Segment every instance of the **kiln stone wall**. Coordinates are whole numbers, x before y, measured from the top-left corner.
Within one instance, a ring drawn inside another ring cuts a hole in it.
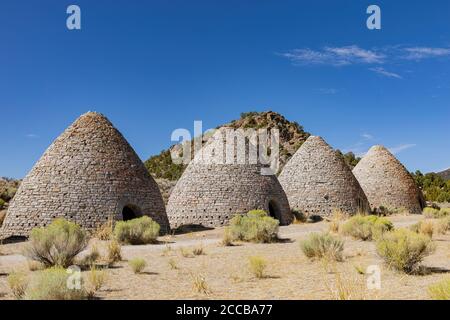
[[[79,224],[86,229],[93,230],[105,223],[110,216],[121,221],[123,206],[132,206],[137,214],[150,216],[161,225],[163,232],[168,230],[169,226],[164,204],[157,185],[135,152],[123,137],[104,116],[91,112],[82,116],[59,137],[51,145],[23,181],[8,210],[2,231],[2,237],[19,236],[27,236],[33,227],[46,226],[59,216]]]
[[[202,151],[189,165],[175,187],[170,197],[167,208],[168,215],[171,227],[175,228],[184,225],[200,225],[208,227],[215,227],[227,225],[232,217],[237,214],[243,214],[254,209],[260,209],[270,213],[269,204],[272,203],[274,215],[283,225],[291,223],[293,219],[286,196],[275,175],[262,175],[261,170],[264,166],[260,164],[250,164],[247,156],[244,164],[225,164],[218,162],[218,155],[226,150],[222,145],[225,129],[217,132],[209,141]],[[247,150],[253,146],[247,144]]]
[[[285,191],[292,209],[297,210],[308,216],[315,215],[326,217],[332,215],[333,211],[338,209],[348,214],[354,214],[360,211],[368,211],[369,207],[368,200],[361,187],[342,157],[337,154],[323,139],[319,137],[311,136],[296,153],[287,164],[280,175],[279,180],[282,186]]]
[[[425,203],[422,193],[412,177],[405,167],[385,148],[381,146],[374,146],[369,151],[354,169],[353,172],[368,197],[372,209],[383,207],[395,210],[402,210],[404,209],[413,214],[421,214]]]

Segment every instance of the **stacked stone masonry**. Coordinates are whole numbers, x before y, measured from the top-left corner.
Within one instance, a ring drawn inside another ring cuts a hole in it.
[[[82,116],[54,141],[23,181],[9,208],[1,232],[2,238],[14,236],[28,236],[32,228],[49,225],[55,218],[62,217],[79,224],[89,230],[94,230],[107,222],[109,218],[120,220],[124,218],[122,214],[125,207],[130,208],[136,216],[148,215],[161,225],[163,233],[170,229],[162,197],[156,183],[147,171],[144,165],[132,148],[124,138],[102,114],[90,112]]]
[[[307,140],[286,165],[279,177],[279,180],[285,191],[292,209],[300,212],[308,216],[317,216],[330,217],[336,209],[350,215],[360,212],[365,212],[369,211],[369,204],[367,198],[356,179],[342,157],[325,142],[322,138],[315,136],[311,136]]]
[[[200,225],[206,227],[216,227],[227,225],[232,217],[238,214],[243,214],[254,209],[264,210],[279,220],[281,225],[286,225],[292,222],[293,217],[290,211],[289,204],[285,194],[275,175],[264,175],[262,169],[270,166],[249,161],[249,150],[255,147],[247,141],[245,149],[245,163],[237,163],[237,157],[236,144],[233,144],[234,154],[232,164],[223,163],[222,159],[226,159],[226,152],[230,152],[225,143],[227,127],[216,132],[213,136],[189,165],[175,187],[170,197],[167,208],[170,222],[172,229],[183,225]]]
[[[382,146],[374,146],[369,151],[354,169],[353,172],[366,194],[373,210],[383,207],[389,210],[404,210],[413,214],[421,214],[425,204],[423,195],[410,174],[407,170],[387,149]]]

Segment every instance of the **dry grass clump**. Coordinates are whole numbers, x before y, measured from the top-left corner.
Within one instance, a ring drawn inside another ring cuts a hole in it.
[[[343,224],[341,230],[344,235],[348,235],[354,237],[352,238],[359,239],[364,241],[368,241],[379,238],[384,233],[388,231],[393,230],[393,225],[391,221],[385,218],[380,217],[373,215],[365,216],[357,214],[348,220],[348,221]]]
[[[49,226],[41,228],[34,228],[31,232],[28,245],[25,251],[25,255],[31,259],[39,262],[43,264],[47,267],[58,266],[66,268],[72,265],[75,258],[78,254],[86,248],[88,240],[86,232],[78,225],[61,218],[60,218],[53,221]]]
[[[93,237],[103,241],[107,241],[113,239],[114,235],[114,219],[111,217],[109,217],[107,222],[105,223],[97,229],[94,233]]]
[[[37,272],[33,278],[32,278],[24,296],[25,300],[84,300],[88,298],[88,292],[82,287],[81,273],[77,279],[77,275],[68,273],[64,268],[58,267],[54,267]],[[68,277],[74,277],[73,281]],[[69,286],[70,283],[73,286]]]
[[[236,240],[260,243],[270,243],[278,240],[279,221],[269,216],[265,211],[259,210],[253,210],[244,215],[238,215],[233,218],[230,223],[231,240]]]
[[[80,262],[81,265],[90,267],[94,265],[101,257],[101,255],[96,245],[94,244],[91,248],[89,253],[85,255],[83,259]]]
[[[178,270],[179,268],[177,263],[175,259],[169,259],[168,263],[171,269],[174,270]]]
[[[432,242],[430,237],[425,235],[416,233],[407,229],[399,229],[397,230],[385,233],[381,238],[377,240],[376,246],[378,254],[383,258],[389,267],[410,274],[419,270],[419,266],[423,259],[434,251],[435,246]]]
[[[309,258],[318,258],[320,259],[325,258],[337,261],[343,261],[344,241],[341,239],[330,234],[324,233],[311,233],[307,239],[300,242],[300,246],[304,254]]]
[[[450,216],[450,208],[444,208],[438,209],[430,207],[428,207],[423,210],[423,214],[426,218],[437,219],[438,219]]]
[[[200,246],[193,248],[192,253],[196,256],[206,255],[206,253],[203,246],[201,244]]]
[[[16,299],[21,299],[24,297],[29,281],[28,276],[25,272],[21,271],[16,271],[18,272],[13,272],[8,275],[7,280],[8,285],[11,290],[11,291]]]
[[[37,261],[32,260],[28,260],[27,263],[28,269],[32,272],[41,270],[45,269],[45,265]]]
[[[431,238],[432,238],[434,231],[435,227],[433,221],[427,220],[423,220],[425,221],[420,221],[417,223],[411,226],[410,229],[411,231],[425,235]]]
[[[131,260],[130,259],[129,264],[131,268],[135,274],[141,274],[145,268],[146,268],[147,264],[145,260],[141,258],[135,258]]]
[[[340,229],[340,227],[343,221],[345,221],[345,220],[347,216],[345,213],[338,209],[336,209],[334,210],[330,220],[329,231],[330,232],[334,233],[338,233]]]
[[[445,217],[437,220],[435,223],[435,230],[437,234],[444,234],[450,230],[450,215],[449,217]]]
[[[87,274],[85,278],[85,289],[89,298],[93,298],[98,291],[102,288],[108,277],[107,271],[98,269],[94,266],[92,266],[90,271]]]
[[[428,290],[430,297],[434,300],[450,300],[450,278],[446,278],[440,282],[433,285],[429,286]]]
[[[207,283],[206,279],[203,275],[197,274],[193,274],[195,275],[191,275],[193,283],[193,288],[195,292],[207,295],[211,293],[211,292]]]
[[[112,266],[113,265],[118,262],[122,261],[121,246],[118,241],[114,240],[113,240],[108,243],[107,248],[107,254],[106,258],[108,265]]]
[[[114,235],[117,240],[122,243],[134,245],[140,245],[145,244],[156,243],[159,235],[160,229],[160,225],[149,217],[148,216],[144,216],[140,218],[127,221],[121,221],[117,222],[114,231]]]
[[[251,256],[253,257],[249,257],[249,269],[254,276],[259,279],[261,279],[265,277],[265,271],[267,267],[267,261],[263,257],[257,256]]]
[[[224,230],[223,239],[222,237],[222,242],[221,242],[223,246],[233,246],[233,238],[232,233],[230,227],[226,227]]]

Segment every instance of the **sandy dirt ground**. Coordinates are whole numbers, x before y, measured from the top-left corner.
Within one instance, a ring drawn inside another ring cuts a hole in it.
[[[430,272],[424,275],[407,275],[388,269],[377,255],[374,242],[364,242],[345,237],[345,262],[327,263],[320,261],[312,261],[305,257],[300,249],[299,242],[312,232],[327,231],[329,223],[324,221],[319,223],[295,225],[280,228],[280,236],[285,241],[272,244],[261,244],[241,243],[232,247],[221,246],[222,228],[161,238],[162,243],[158,245],[132,246],[122,246],[124,260],[108,271],[108,279],[105,285],[96,295],[101,299],[227,299],[247,299],[256,300],[279,299],[337,299],[340,292],[345,292],[348,299],[429,299],[427,287],[450,275],[450,234],[433,236],[437,250],[423,262]],[[25,243],[0,245],[0,299],[13,299],[7,284],[7,274],[14,270],[22,269],[27,270],[27,259],[20,254]],[[357,272],[374,265],[381,269],[381,290],[368,290],[366,285],[368,276]],[[266,278],[256,279],[249,270],[249,256],[260,256],[267,260]],[[135,275],[126,261],[135,257],[144,258],[148,264],[143,274]],[[390,216],[396,227],[406,227],[424,218],[420,216]],[[209,292],[198,293],[194,285],[196,279],[204,279]],[[199,246],[204,248],[204,254],[197,256],[186,254]],[[95,245],[101,249],[106,244],[98,241]]]

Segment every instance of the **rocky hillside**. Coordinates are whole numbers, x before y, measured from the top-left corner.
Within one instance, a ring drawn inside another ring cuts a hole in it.
[[[439,176],[445,180],[450,180],[450,168],[446,170],[438,173]]]
[[[19,186],[20,182],[21,181],[17,180],[5,178],[0,177],[0,227],[2,224],[3,220],[5,216],[9,201],[12,199],[16,192]]]

